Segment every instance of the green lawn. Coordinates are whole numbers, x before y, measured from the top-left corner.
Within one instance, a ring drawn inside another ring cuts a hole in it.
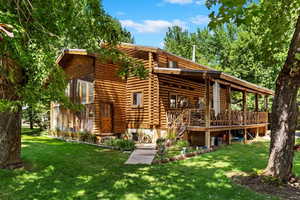
[[[143,166],[145,165],[132,166],[124,165],[128,154],[87,145],[66,143],[58,140],[40,136],[23,135],[23,142],[22,157],[26,164],[27,170],[18,170],[12,171],[0,170],[0,200],[17,199],[23,200],[36,199],[44,200],[53,199],[61,200],[70,199],[102,199],[131,200],[140,199],[191,200],[195,199],[230,200],[254,200],[277,199],[258,194],[232,183],[225,175],[228,171],[241,171],[248,172],[261,169],[266,165],[267,151],[267,143],[258,143],[247,145],[241,145],[237,144],[229,146],[215,152],[206,154],[183,161],[175,162],[163,165]],[[300,174],[299,154],[296,154],[296,174]]]

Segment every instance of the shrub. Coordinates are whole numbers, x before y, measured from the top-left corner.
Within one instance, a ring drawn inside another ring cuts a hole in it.
[[[165,145],[165,140],[166,142],[165,138],[158,138],[156,141],[156,143],[158,146],[163,145]]]
[[[96,135],[94,134],[88,133],[87,140],[91,143],[96,143],[97,139]]]
[[[135,149],[135,145],[134,141],[130,140],[118,139],[118,140],[117,144],[120,149],[120,150],[125,151],[131,151]]]
[[[79,132],[79,137],[81,141],[87,141],[89,136],[89,133],[87,132]]]
[[[135,144],[133,140],[117,139],[109,139],[104,142],[105,145],[110,146],[116,147],[121,150],[124,151],[131,151],[135,149]]]
[[[181,140],[177,141],[175,145],[180,148],[187,147],[189,146],[189,142],[186,140]]]
[[[158,138],[156,141],[158,151],[157,153],[161,159],[162,158],[163,158],[166,152],[166,140],[163,138]]]

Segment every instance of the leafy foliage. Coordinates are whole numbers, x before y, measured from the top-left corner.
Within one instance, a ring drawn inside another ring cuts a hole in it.
[[[23,114],[22,112],[22,117],[25,121],[27,123],[32,123],[33,127],[35,126],[40,128],[42,130],[48,128],[50,123],[49,120],[50,112],[49,108],[51,107],[47,104],[35,104],[34,106],[30,106],[24,107]]]
[[[68,0],[64,1],[40,0],[33,1],[29,0],[20,1],[18,0],[0,0],[0,23],[7,24],[8,30],[13,32],[14,37],[12,38],[0,32],[1,41],[0,42],[0,67],[1,71],[0,78],[6,81],[15,93],[14,98],[7,96],[1,97],[0,110],[12,108],[11,102],[18,106],[43,102],[57,101],[62,102],[71,107],[71,105],[64,93],[66,85],[66,78],[60,67],[54,63],[60,49],[67,48],[83,48],[97,53],[100,58],[114,57],[114,61],[123,65],[119,74],[123,76],[130,75],[145,77],[145,71],[143,67],[140,63],[134,62],[115,48],[121,41],[132,42],[133,40],[130,33],[122,28],[119,22],[108,15],[103,9],[99,0]],[[99,43],[105,43],[107,47],[101,48]]]
[[[262,38],[253,28],[251,29],[245,26],[238,27],[232,23],[221,26],[219,26],[212,30],[206,29],[201,30],[199,29],[194,33],[189,33],[179,27],[174,27],[170,28],[165,37],[165,49],[183,57],[191,59],[192,51],[192,45],[196,45],[196,62],[207,65],[253,83],[259,84],[269,88],[274,89],[274,82],[280,69],[283,64],[288,47],[288,43],[286,40],[283,46],[274,56],[272,61],[274,64],[270,64],[269,56],[267,57],[261,52]]]

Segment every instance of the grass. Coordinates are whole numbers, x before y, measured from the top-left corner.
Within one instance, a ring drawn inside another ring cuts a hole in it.
[[[266,166],[268,144],[261,142],[247,145],[235,144],[224,148],[217,151],[182,161],[159,165],[148,166],[144,165],[123,165],[129,155],[121,152],[99,148],[92,146],[81,144],[66,143],[62,141],[41,136],[30,135],[22,136],[22,156],[27,168],[13,171],[0,170],[0,200],[51,199],[55,200],[68,199],[134,200],[138,199],[157,200],[171,200],[175,199],[204,200],[210,199],[215,200],[253,200],[278,199],[269,196],[261,195],[233,183],[226,176],[226,172],[235,171],[251,172],[262,169]],[[295,171],[299,176],[300,170],[299,154],[296,154]]]

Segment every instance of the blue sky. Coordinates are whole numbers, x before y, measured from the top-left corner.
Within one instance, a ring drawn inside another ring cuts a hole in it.
[[[197,27],[202,28],[206,27],[209,21],[208,15],[211,12],[204,6],[205,0],[102,0],[104,8],[110,15],[118,19],[124,27],[132,33],[135,39],[135,43],[141,45],[146,45],[150,46],[163,47],[163,39],[168,27],[175,25],[178,25],[192,32],[196,30]]]

